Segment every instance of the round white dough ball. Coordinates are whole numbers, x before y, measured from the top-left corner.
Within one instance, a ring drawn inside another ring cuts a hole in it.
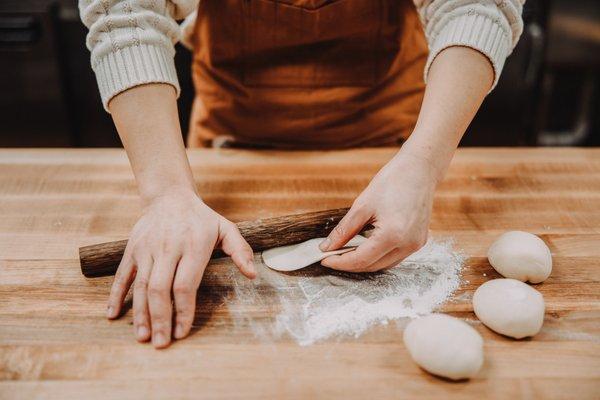
[[[475,314],[489,328],[501,334],[519,339],[537,334],[541,329],[544,319],[545,303],[541,293],[523,282],[513,279],[495,279],[482,284],[475,292],[473,298],[473,306]]]
[[[473,377],[479,370],[483,363],[483,341],[479,333],[469,325],[461,320],[444,314],[434,314],[413,320],[404,331],[403,340],[412,358],[420,367],[433,374],[455,380]]]
[[[528,232],[518,231],[510,231],[501,235],[490,247],[487,254],[489,262],[498,273],[507,278],[512,278],[525,282],[538,283],[547,279],[552,271],[552,258],[550,250],[544,241],[537,236]]]

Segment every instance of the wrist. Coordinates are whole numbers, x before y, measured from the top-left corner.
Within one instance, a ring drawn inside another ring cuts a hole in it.
[[[394,158],[400,160],[407,159],[418,168],[431,176],[434,181],[436,186],[443,180],[454,154],[456,150],[456,146],[452,143],[436,142],[434,135],[419,134],[416,130],[404,144],[401,149]]]
[[[189,183],[179,182],[175,183],[171,182],[172,183],[160,185],[160,184],[154,183],[148,186],[140,187],[140,196],[144,205],[147,205],[163,198],[172,196],[179,197],[193,197],[200,198],[196,189],[193,183]]]
[[[390,162],[392,168],[399,170],[405,171],[409,169],[413,172],[418,172],[429,182],[434,190],[444,177],[445,170],[435,162],[435,159],[431,158],[429,154],[401,150]]]

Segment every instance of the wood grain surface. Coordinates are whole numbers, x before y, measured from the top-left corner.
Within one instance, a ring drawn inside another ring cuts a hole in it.
[[[288,337],[259,337],[248,321],[268,323],[277,311],[268,290],[260,301],[246,302],[234,296],[232,286],[245,283],[227,258],[211,261],[200,289],[193,334],[162,352],[134,341],[130,309],[118,321],[105,320],[105,305],[112,277],[86,279],[80,273],[77,248],[81,246],[126,238],[141,209],[125,154],[120,150],[0,150],[0,399],[228,398],[318,398],[557,398],[600,399],[600,149],[460,149],[436,195],[431,230],[433,236],[454,236],[457,246],[469,256],[460,289],[441,310],[467,319],[485,337],[484,369],[471,381],[454,383],[432,377],[418,368],[410,359],[401,341],[403,322],[373,328],[359,338],[341,337],[302,347]],[[194,150],[189,153],[199,191],[210,206],[234,221],[239,221],[349,206],[379,168],[395,153],[392,149],[327,152],[270,152],[223,150]],[[497,276],[485,257],[487,247],[501,232],[519,228],[539,235],[549,244],[555,261],[551,278],[535,287],[544,294],[547,310],[544,327],[533,340],[516,341],[495,334],[474,320],[470,298],[476,286]]]

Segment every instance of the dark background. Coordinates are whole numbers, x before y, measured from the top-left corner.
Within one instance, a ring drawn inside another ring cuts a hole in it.
[[[600,0],[528,0],[523,14],[526,26],[519,44],[508,60],[498,86],[486,100],[463,140],[461,145],[498,146],[572,145],[587,146],[600,145],[599,122],[600,19]],[[103,110],[85,44],[86,30],[79,19],[76,1],[56,0],[3,0],[0,4],[0,134],[0,147],[104,147],[121,146],[109,115]],[[176,61],[182,91],[179,106],[182,129],[186,132],[193,93],[190,71],[191,53],[178,45]]]

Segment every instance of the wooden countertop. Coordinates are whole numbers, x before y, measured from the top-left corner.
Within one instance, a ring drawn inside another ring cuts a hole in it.
[[[103,318],[111,277],[86,280],[79,271],[77,248],[81,245],[126,238],[140,211],[134,182],[124,153],[120,150],[55,150],[0,150],[0,398],[90,399],[121,398],[371,398],[598,398],[600,391],[600,149],[460,149],[449,173],[437,192],[431,229],[433,235],[451,235],[469,257],[460,290],[441,310],[474,320],[469,296],[480,283],[498,276],[484,258],[488,246],[502,231],[518,229],[538,234],[551,246],[555,270],[546,282],[535,287],[545,296],[547,312],[543,330],[532,340],[515,341],[492,333],[480,324],[474,325],[485,339],[486,364],[477,377],[468,382],[451,383],[425,374],[410,360],[401,340],[401,330],[394,324],[374,328],[359,338],[339,338],[304,347],[285,337],[274,340],[258,339],[246,325],[237,324],[223,300],[231,293],[227,277],[235,273],[227,258],[210,264],[200,290],[194,334],[163,351],[134,342],[130,310],[122,319],[110,322]],[[392,156],[393,149],[326,152],[189,151],[199,189],[208,204],[233,221],[348,206],[382,164]],[[241,312],[259,318],[272,312],[266,302],[239,305]]]

